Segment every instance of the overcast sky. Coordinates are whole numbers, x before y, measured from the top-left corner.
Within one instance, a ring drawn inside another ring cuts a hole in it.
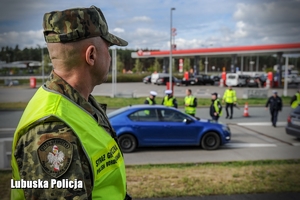
[[[177,33],[175,40],[178,49],[231,46],[289,43],[293,43],[300,42],[300,0],[100,0],[96,1],[88,0],[53,0],[49,1],[39,0],[1,0],[0,13],[0,47],[7,46],[14,47],[18,44],[21,49],[28,47],[37,47],[37,45],[46,45],[42,33],[42,19],[45,12],[49,12],[55,10],[62,10],[74,7],[87,7],[94,5],[100,8],[103,12],[108,23],[110,32],[128,41],[130,45],[126,48],[135,49],[145,48],[166,50],[169,49],[170,34],[170,9],[174,6],[173,17],[173,27],[177,29]]]

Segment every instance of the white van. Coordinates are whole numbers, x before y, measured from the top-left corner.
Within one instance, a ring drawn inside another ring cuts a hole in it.
[[[238,84],[238,77],[239,75],[235,73],[227,73],[226,76],[226,80],[225,84],[228,86],[237,86]]]
[[[228,85],[233,86],[238,86],[240,87],[247,86],[247,82],[250,77],[249,75],[242,75],[235,73],[229,73],[227,74],[226,75],[226,83],[225,83],[228,87]]]
[[[151,78],[151,82],[152,84],[156,84],[157,80],[162,77],[168,77],[169,75],[170,74],[162,73],[152,73]]]

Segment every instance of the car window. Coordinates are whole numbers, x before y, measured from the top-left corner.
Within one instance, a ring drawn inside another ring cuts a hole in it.
[[[226,78],[231,79],[236,79],[236,76],[234,75],[230,75]]]
[[[128,116],[130,120],[135,121],[159,121],[156,111],[156,109],[142,109],[144,110],[140,110],[133,113]]]
[[[107,114],[108,118],[114,117],[115,116],[127,110],[128,108],[127,107],[123,107],[123,108],[118,109]]]
[[[159,109],[158,112],[161,117],[162,121],[173,122],[182,122],[188,117],[182,113],[175,110],[167,109]]]

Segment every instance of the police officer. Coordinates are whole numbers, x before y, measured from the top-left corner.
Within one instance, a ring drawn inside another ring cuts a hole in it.
[[[282,110],[282,99],[278,96],[277,91],[273,91],[273,96],[269,97],[268,101],[267,102],[265,108],[266,106],[266,110],[267,110],[269,106],[269,108],[271,116],[271,120],[273,127],[276,127],[277,120],[278,114],[278,112]]]
[[[293,109],[294,109],[298,106],[300,105],[300,90],[299,88],[297,92],[292,98],[290,104]]]
[[[40,180],[49,184],[47,188],[39,188],[29,187],[11,190],[11,199],[97,199],[116,200],[131,199],[126,193],[126,179],[124,158],[118,143],[117,136],[110,123],[105,112],[105,106],[98,103],[91,94],[95,86],[106,82],[111,60],[109,49],[110,45],[126,46],[127,42],[109,33],[105,18],[101,10],[94,6],[88,8],[74,8],[62,11],[54,11],[45,14],[43,20],[44,36],[53,66],[53,70],[48,81],[39,88],[27,106],[17,127],[14,135],[12,153],[12,169],[13,181],[25,181]],[[50,186],[54,182],[63,180],[72,181],[78,180],[77,188],[72,186],[63,188]]]
[[[163,98],[162,105],[169,107],[179,108],[178,107],[177,101],[175,97],[173,97],[172,90],[166,90],[165,92],[166,96]]]
[[[197,98],[192,95],[192,93],[191,89],[187,89],[186,91],[186,95],[187,95],[184,100],[185,104],[185,113],[195,117],[197,104]]]
[[[223,102],[222,100],[223,104],[225,101],[226,105],[226,118],[232,119],[233,115],[233,107],[236,103],[237,99],[236,95],[236,91],[232,89],[232,86],[230,85],[228,85],[228,89],[225,90],[223,97]],[[230,114],[229,116],[228,108],[230,108]]]
[[[212,97],[211,101],[212,101],[210,108],[210,115],[212,118],[212,120],[218,121],[219,117],[222,116],[222,106],[217,93],[212,93]]]
[[[150,91],[150,93],[149,98],[148,96],[144,102],[144,104],[155,105],[156,103],[155,98],[157,95],[158,94],[154,91]]]

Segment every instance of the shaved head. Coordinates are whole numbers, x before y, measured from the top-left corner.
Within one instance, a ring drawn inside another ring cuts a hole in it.
[[[81,65],[85,64],[85,56],[86,50],[88,46],[93,45],[97,48],[97,43],[99,44],[100,37],[95,37],[91,38],[75,42],[63,43],[49,43],[47,44],[51,61],[52,61],[54,68],[58,69],[58,68],[62,69],[69,70],[73,69]]]

